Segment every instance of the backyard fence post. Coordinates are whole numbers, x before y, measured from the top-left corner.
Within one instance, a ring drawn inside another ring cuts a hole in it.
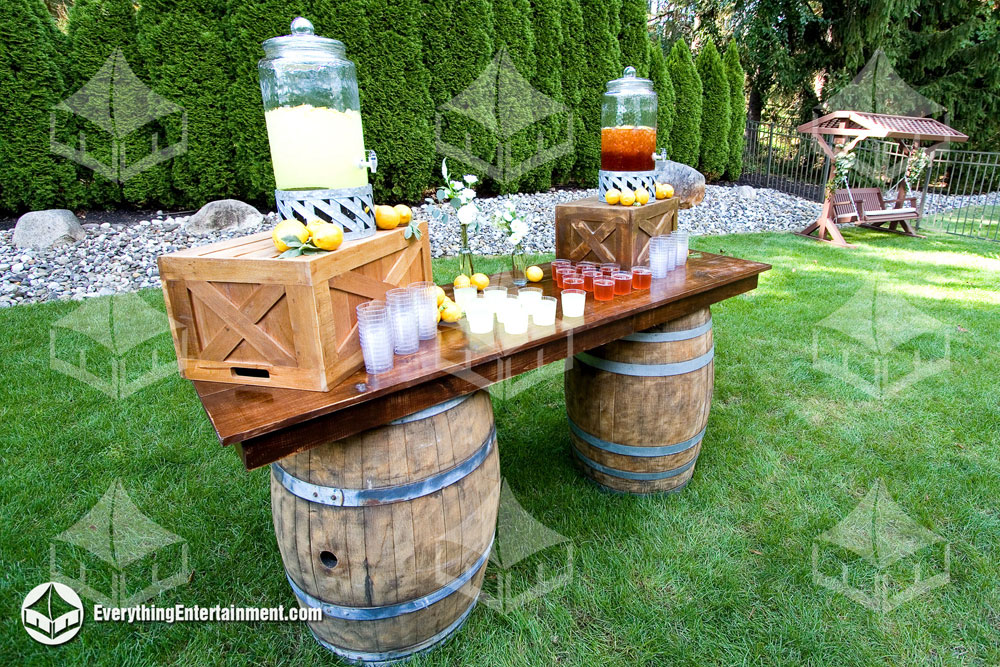
[[[935,162],[937,159],[937,151],[932,151],[930,155],[930,160],[927,167],[921,194],[921,198],[918,215],[916,222],[916,229],[919,230],[922,222],[927,195],[929,187],[929,183]]]
[[[765,179],[765,184],[768,185],[770,184],[772,161],[772,152],[774,128],[774,123],[770,123],[769,126],[768,153],[768,160]]]

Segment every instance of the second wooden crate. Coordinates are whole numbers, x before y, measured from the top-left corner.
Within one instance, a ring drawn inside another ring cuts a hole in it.
[[[628,207],[608,204],[595,197],[592,197],[556,205],[556,257],[576,261],[586,260],[601,263],[618,263],[624,268],[647,264],[649,239],[654,236],[668,234],[677,229],[677,220],[679,199],[675,198],[651,201],[645,205]]]

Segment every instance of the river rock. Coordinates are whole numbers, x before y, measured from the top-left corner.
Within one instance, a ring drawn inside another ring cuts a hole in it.
[[[223,231],[239,231],[251,229],[259,226],[263,222],[264,216],[254,207],[238,200],[228,199],[209,202],[184,222],[184,228],[188,233],[199,235]]]
[[[73,213],[65,209],[51,209],[26,213],[19,218],[14,229],[12,241],[17,248],[27,248],[42,249],[65,244],[71,244],[81,241],[86,237],[86,233]]]
[[[666,160],[661,169],[658,164],[657,181],[673,185],[675,196],[680,199],[680,209],[688,209],[702,202],[705,197],[705,177],[695,169],[682,163]]]

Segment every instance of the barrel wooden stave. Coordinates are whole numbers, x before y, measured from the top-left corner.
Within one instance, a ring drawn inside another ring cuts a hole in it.
[[[460,620],[478,597],[494,530],[499,501],[499,467],[491,403],[487,393],[479,392],[447,410],[421,420],[382,427],[283,459],[278,465],[292,476],[314,485],[349,489],[382,489],[421,481],[434,474],[448,471],[480,453],[484,443],[492,439],[486,458],[466,476],[434,492],[410,500],[363,507],[339,507],[310,502],[292,495],[272,472],[272,511],[279,548],[289,578],[310,596],[335,605],[366,608],[405,603],[433,594],[469,572],[482,560],[469,580],[455,591],[424,608],[383,619],[359,621],[327,617],[309,625],[315,636],[342,654],[401,654],[420,648]],[[331,568],[320,558],[324,552],[335,554],[337,561]]]
[[[586,437],[571,429],[571,442],[576,451],[597,465],[631,474],[654,475],[677,473],[660,479],[633,479],[603,472],[577,457],[585,474],[598,483],[613,490],[641,494],[679,490],[691,479],[708,418],[714,381],[714,360],[690,372],[662,377],[645,377],[621,374],[593,367],[576,359],[564,375],[568,418],[584,433],[604,442],[600,447],[588,443]],[[645,366],[682,363],[711,355],[713,343],[710,309],[706,308],[647,330],[641,333],[672,333],[686,337],[691,330],[705,329],[704,333],[676,341],[650,342],[619,340],[589,351],[587,355],[612,362]],[[676,451],[659,456],[645,456],[607,451],[608,443],[642,448],[672,446]]]

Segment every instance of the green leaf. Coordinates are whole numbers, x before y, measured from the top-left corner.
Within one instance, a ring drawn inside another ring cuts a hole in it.
[[[287,235],[282,237],[279,237],[282,242],[290,248],[296,248],[301,247],[302,243],[299,238],[293,235]]]
[[[404,233],[404,238],[406,239],[410,239],[413,233],[413,231],[412,226],[409,226],[405,228]]]
[[[278,257],[281,258],[291,258],[296,257],[302,254],[301,246],[297,247],[291,248],[281,253]]]
[[[447,167],[446,163],[446,159],[445,157],[442,161],[442,175],[446,183],[449,179]]]

